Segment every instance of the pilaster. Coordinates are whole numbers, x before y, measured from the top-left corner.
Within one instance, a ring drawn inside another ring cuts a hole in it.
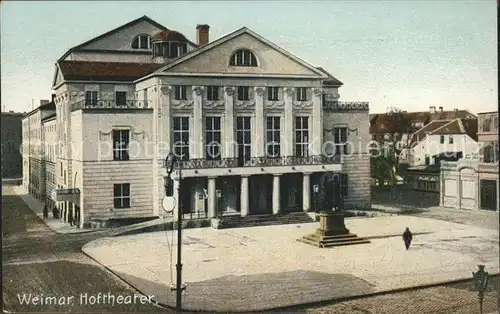
[[[312,127],[310,139],[311,146],[310,153],[313,155],[320,155],[322,152],[323,134],[323,130],[322,103],[322,90],[319,88],[314,88],[312,95],[313,99],[312,100],[313,103],[312,108],[312,121],[310,121],[309,126]]]
[[[249,205],[248,192],[249,188],[248,181],[248,176],[242,176],[241,179],[241,193],[240,197],[241,205],[240,203],[241,216],[243,217],[248,216],[249,212]]]
[[[260,157],[265,156],[265,133],[266,135],[265,128],[264,105],[264,95],[265,87],[255,87],[255,102],[256,100],[255,109],[255,130],[254,134],[257,136],[254,137],[254,148],[255,156]]]
[[[294,138],[294,132],[293,101],[293,94],[295,89],[290,87],[284,88],[284,103],[285,101],[284,110],[284,142],[282,143],[283,147],[283,156],[293,156]]]
[[[160,89],[161,91],[159,99],[159,128],[158,126],[159,134],[159,141],[158,150],[159,158],[165,158],[170,151],[171,144],[171,133],[172,135],[171,126],[171,108],[170,104],[171,96],[171,86],[162,86]]]
[[[216,178],[214,177],[209,177],[208,180],[208,217],[211,218],[217,217],[216,216]]]
[[[310,211],[311,207],[310,194],[310,173],[303,173],[303,193],[302,191],[303,197],[303,211],[308,212],[306,211]]]
[[[224,90],[225,105],[224,124],[224,128],[223,132],[225,139],[224,147],[222,151],[223,158],[231,158],[235,157],[235,141],[234,118],[234,87],[225,87]]]
[[[273,188],[272,199],[273,197],[272,206],[272,210],[274,215],[279,214],[280,212],[280,175],[275,174],[273,178]]]
[[[197,87],[193,87],[193,126],[192,124],[193,132],[193,141],[190,141],[189,146],[193,145],[193,156],[189,159],[204,158],[204,134],[203,129],[204,125],[202,108],[203,106],[203,98],[204,88],[200,86],[195,86]]]

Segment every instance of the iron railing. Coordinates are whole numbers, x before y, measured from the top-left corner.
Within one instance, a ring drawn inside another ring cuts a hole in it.
[[[72,104],[70,109],[73,111],[83,109],[146,109],[151,108],[148,101],[142,100],[129,99],[123,100],[112,99],[108,100],[100,100],[102,99],[94,100],[86,100],[84,99],[79,101]]]
[[[254,157],[247,159],[241,157],[231,158],[225,158],[213,160],[201,159],[194,159],[179,161],[182,169],[194,169],[217,168],[253,167],[276,166],[289,166],[312,165],[335,164],[341,163],[341,155],[334,155],[330,156],[322,155],[314,155],[312,156],[295,156],[273,157]],[[163,162],[163,166],[165,167],[165,162]]]

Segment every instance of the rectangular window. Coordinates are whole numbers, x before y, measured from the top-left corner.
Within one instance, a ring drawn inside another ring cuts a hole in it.
[[[333,142],[335,145],[335,154],[347,154],[347,127],[339,127],[337,128],[333,128]]]
[[[85,94],[85,105],[89,106],[93,106],[97,105],[98,99],[98,95],[97,91],[86,91]]]
[[[205,122],[205,152],[207,160],[215,160],[221,158],[221,117],[206,117]]]
[[[174,96],[175,100],[187,100],[187,97],[186,86],[177,85],[175,86],[174,87]]]
[[[444,135],[441,135],[440,138],[440,143],[443,144],[444,144],[445,140],[445,139]]]
[[[67,173],[65,169],[64,171],[64,175],[63,180],[64,184],[67,184],[67,174],[66,176]]]
[[[251,156],[251,117],[237,117],[236,126],[236,131],[238,150],[238,162],[239,166],[243,166],[246,161],[250,160]]]
[[[169,57],[172,58],[177,58],[179,55],[179,43],[173,42],[172,42],[168,45],[170,45],[170,53]]]
[[[491,119],[489,118],[485,118],[483,121],[483,132],[490,132],[491,128]]]
[[[266,140],[267,144],[267,151],[268,157],[280,157],[280,117],[276,116],[267,117]]]
[[[245,100],[249,100],[249,87],[245,86],[239,86],[237,89],[238,99],[243,101]]]
[[[453,135],[449,135],[449,144],[453,144],[454,143],[453,140]]]
[[[189,160],[189,117],[173,117],[173,148],[175,156],[180,160]]]
[[[121,184],[115,184],[113,185],[114,199],[114,208],[117,209],[126,208],[130,208],[130,200],[131,196],[130,191],[130,184],[128,183],[123,183]]]
[[[267,87],[267,100],[270,101],[275,101],[279,100],[279,87]]]
[[[113,130],[113,160],[129,160],[129,149],[130,131],[128,130]]]
[[[126,105],[127,97],[127,92],[122,91],[119,91],[115,92],[115,97],[116,105],[119,106],[124,106]]]
[[[296,88],[296,100],[299,101],[306,101],[307,99],[307,88],[301,87],[300,88]]]
[[[207,86],[207,100],[211,101],[215,101],[219,100],[219,86]]]
[[[307,157],[309,154],[308,150],[309,142],[309,136],[308,117],[296,117],[295,120],[295,156],[303,157]]]

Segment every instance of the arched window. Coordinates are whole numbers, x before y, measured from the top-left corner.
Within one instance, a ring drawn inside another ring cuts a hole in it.
[[[132,42],[132,48],[135,49],[151,49],[151,37],[148,35],[137,35]]]
[[[233,53],[230,60],[230,66],[242,66],[253,67],[257,67],[257,60],[255,56],[251,51],[244,49],[240,49]]]

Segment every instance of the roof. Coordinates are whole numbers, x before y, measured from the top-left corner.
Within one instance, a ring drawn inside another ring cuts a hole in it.
[[[447,120],[449,121],[458,118],[476,118],[475,115],[466,110],[457,110],[441,111],[432,112],[428,111],[412,112],[407,112],[408,117],[410,121],[415,122],[420,122],[426,125],[432,121],[439,120]],[[400,128],[396,125],[391,126],[390,120],[392,120],[388,118],[388,113],[381,113],[377,114],[370,114],[370,134],[381,133],[391,133]]]
[[[76,80],[99,81],[132,81],[151,73],[163,66],[163,64],[151,63],[136,63],[114,62],[100,62],[78,61],[59,61],[59,66],[65,80]]]
[[[423,127],[421,128],[413,134],[414,138],[413,140],[416,141],[420,141],[424,139],[428,134],[432,133],[437,130],[446,125],[451,121],[449,120],[434,120],[429,123]]]
[[[25,117],[29,116],[37,111],[42,110],[56,110],[56,106],[54,101],[51,101],[36,108],[32,110],[27,113],[24,114],[24,118]]]
[[[432,135],[438,135],[461,134],[465,134],[469,135],[472,139],[477,140],[477,136],[478,126],[477,119],[455,119],[444,125],[432,132]]]
[[[154,35],[151,39],[152,42],[157,41],[178,41],[185,42],[189,41],[184,35],[176,31],[170,30],[164,30]]]
[[[328,79],[323,82],[323,85],[338,86],[342,86],[343,84],[343,83],[334,77],[322,67],[316,67],[316,68],[328,76]]]
[[[145,21],[155,26],[160,29],[167,30],[169,30],[164,26],[151,19],[145,15],[144,16],[129,22],[109,31],[91,39],[83,43],[73,47],[68,50],[58,61],[61,61],[65,59],[70,53],[83,47],[87,45],[105,37],[113,34],[123,29],[143,21]]]

